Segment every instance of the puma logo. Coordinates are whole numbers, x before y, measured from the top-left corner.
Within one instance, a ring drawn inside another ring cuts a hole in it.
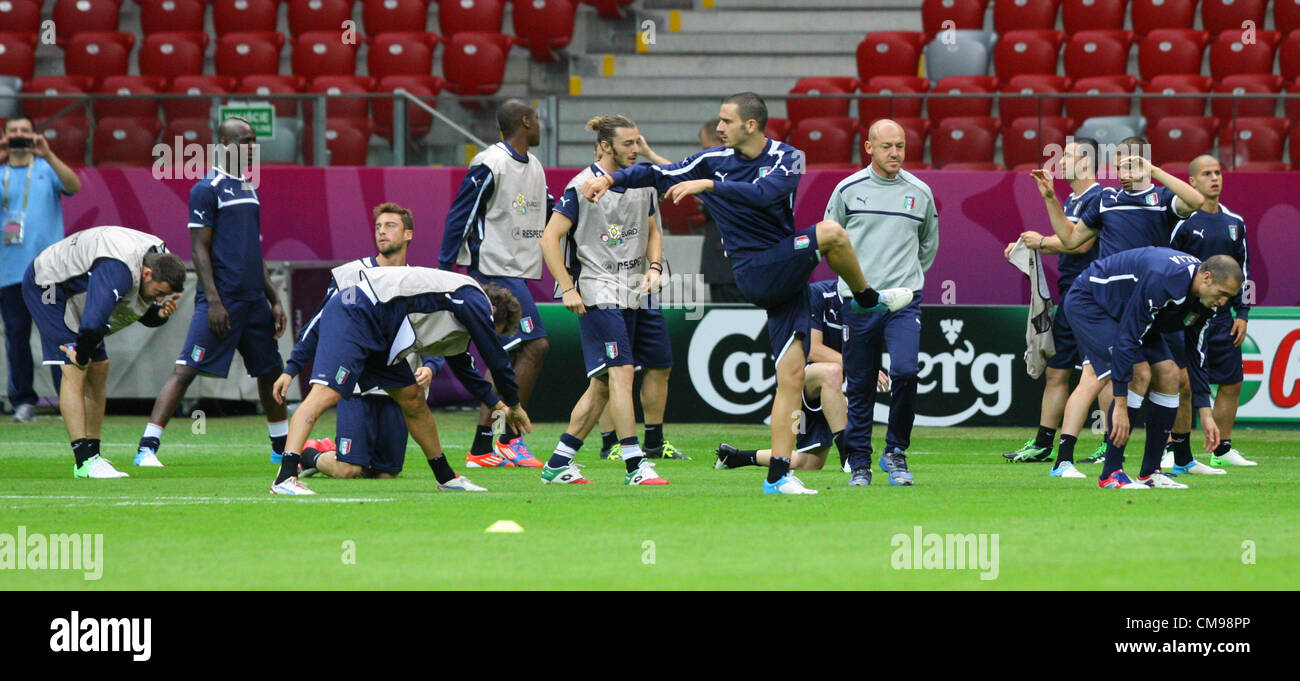
[[[205,211],[194,210],[195,215],[201,220],[206,220]]]
[[[228,187],[224,187],[222,192],[235,197],[235,193],[234,193],[232,188]]]
[[[725,178],[728,173],[724,173],[719,171],[715,171],[715,175],[718,179],[720,181],[725,181]]]
[[[1204,230],[1200,230],[1193,230],[1192,233],[1202,238],[1204,238],[1204,233],[1203,235]]]

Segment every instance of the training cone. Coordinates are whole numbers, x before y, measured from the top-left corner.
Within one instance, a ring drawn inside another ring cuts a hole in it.
[[[490,533],[521,533],[525,530],[519,524],[511,520],[499,520],[494,523],[484,531]]]

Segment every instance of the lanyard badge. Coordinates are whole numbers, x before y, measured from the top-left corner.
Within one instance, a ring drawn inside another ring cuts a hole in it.
[[[23,241],[25,216],[30,190],[32,168],[28,169],[23,196],[23,202],[21,211],[10,211],[10,205],[9,186],[11,167],[6,164],[3,181],[3,191],[4,195],[3,210],[4,214],[3,245],[21,245]]]

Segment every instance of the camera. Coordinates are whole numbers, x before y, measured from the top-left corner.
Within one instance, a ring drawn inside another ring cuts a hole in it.
[[[23,136],[15,137],[10,139],[8,145],[10,149],[15,149],[32,148],[34,144],[34,140],[32,138]]]

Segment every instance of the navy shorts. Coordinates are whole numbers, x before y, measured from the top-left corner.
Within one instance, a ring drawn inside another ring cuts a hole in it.
[[[404,414],[397,402],[385,395],[353,395],[340,400],[337,406],[336,460],[381,472],[395,474],[402,470],[408,439],[408,431]]]
[[[820,261],[815,225],[785,238],[763,251],[745,255],[737,254],[733,270],[737,286],[748,301],[765,309],[768,316],[768,332],[773,357],[778,363],[797,334],[802,335],[803,349],[806,357],[810,347],[810,312],[807,295],[807,288],[812,272]]]
[[[42,346],[43,364],[52,366],[69,364],[66,356],[61,349],[62,346],[72,346],[74,350],[77,334],[68,327],[65,320],[66,306],[66,296],[61,286],[51,287],[55,298],[43,300],[45,290],[35,284],[34,277],[34,265],[29,265],[23,277],[22,292],[24,302],[38,330]],[[108,359],[105,345],[101,344],[91,355],[91,362],[105,361]]]
[[[829,447],[833,442],[831,429],[825,417],[820,404],[810,405],[808,398],[805,394],[802,401],[802,412],[799,431],[796,437],[795,452],[804,452],[823,447]]]
[[[1205,364],[1209,382],[1216,385],[1230,385],[1244,381],[1242,349],[1233,344],[1231,330],[1234,319],[1230,313],[1213,316],[1207,324],[1204,343],[1206,358]]]
[[[1110,378],[1112,348],[1119,333],[1119,322],[1109,317],[1086,289],[1075,285],[1068,294],[1066,302],[1072,326],[1084,361],[1091,365],[1098,380]],[[1142,342],[1137,361],[1152,364],[1175,358],[1163,334],[1151,333]]]
[[[670,339],[662,312],[657,309],[631,309],[588,307],[586,313],[578,318],[584,358],[588,378],[599,375],[612,366],[632,365],[638,368],[655,369],[672,367],[672,359]]]
[[[502,347],[508,351],[513,350],[522,342],[547,337],[539,311],[525,279],[519,278],[487,276],[477,271],[470,271],[470,275],[483,285],[493,284],[509,290],[519,302],[521,309],[521,314],[518,333],[508,336],[501,336]]]
[[[1052,334],[1056,354],[1047,361],[1047,367],[1055,369],[1082,369],[1083,358],[1074,332],[1070,325],[1063,301],[1057,308],[1052,327]]]
[[[1188,365],[1188,355],[1183,331],[1175,331],[1161,334],[1169,351],[1172,358],[1179,369],[1186,369]]]
[[[324,385],[346,397],[350,397],[358,384],[362,390],[400,388],[416,384],[414,374],[406,360],[388,365],[388,343],[366,313],[367,306],[363,304],[335,304],[333,300],[321,313],[319,338],[310,383]]]
[[[192,367],[204,374],[226,378],[236,350],[242,358],[249,376],[256,377],[279,371],[284,366],[275,337],[275,324],[270,304],[264,297],[253,300],[223,300],[230,319],[230,328],[224,338],[218,338],[210,332],[208,320],[209,305],[206,300],[197,300],[182,352],[175,363]]]

